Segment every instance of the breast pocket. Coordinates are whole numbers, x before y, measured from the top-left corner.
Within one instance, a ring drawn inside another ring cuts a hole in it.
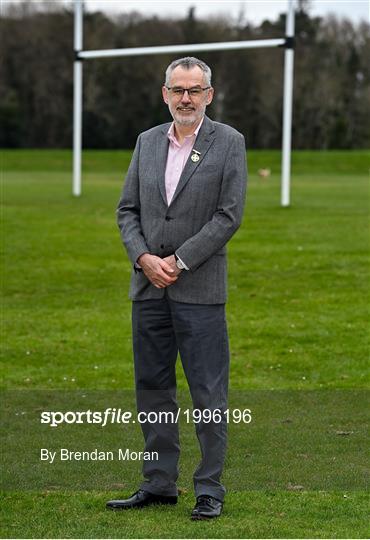
[[[221,175],[222,169],[223,168],[218,165],[213,163],[206,163],[206,162],[201,164],[198,168],[198,174],[200,174],[206,176],[214,177],[218,177]]]

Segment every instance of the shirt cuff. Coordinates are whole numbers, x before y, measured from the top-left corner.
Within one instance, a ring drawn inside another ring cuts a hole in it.
[[[184,269],[188,271],[189,269],[189,268],[177,254],[176,255],[177,259],[179,260]]]

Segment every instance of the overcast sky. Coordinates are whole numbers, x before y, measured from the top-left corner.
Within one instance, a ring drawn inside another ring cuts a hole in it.
[[[246,20],[256,24],[267,18],[274,20],[281,13],[286,11],[288,0],[135,0],[85,0],[86,9],[90,11],[101,10],[113,15],[119,13],[133,11],[138,11],[150,15],[182,17],[187,14],[189,7],[194,6],[196,16],[203,18],[211,15],[226,14],[236,20],[242,11]],[[370,22],[370,0],[311,0],[310,14],[322,16],[331,13],[348,18],[355,22],[363,20]],[[43,4],[52,3],[56,0],[30,0],[34,3]],[[19,2],[22,0],[0,0],[2,5]],[[72,0],[61,0],[66,4],[70,4]]]
[[[242,10],[246,19],[254,23],[259,23],[266,18],[274,19],[287,8],[287,0],[188,0],[149,0],[84,0],[88,10],[102,10],[113,13],[135,10],[148,14],[183,16],[188,12],[189,7],[194,6],[197,17],[203,17],[218,13],[227,14],[236,19]],[[370,0],[311,0],[310,15],[323,15],[331,13],[347,17],[356,22],[363,20],[370,22]]]

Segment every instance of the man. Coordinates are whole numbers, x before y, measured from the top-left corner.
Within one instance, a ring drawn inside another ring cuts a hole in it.
[[[122,196],[118,206],[118,223],[123,241],[133,265],[130,294],[133,301],[132,321],[137,411],[177,411],[175,363],[179,351],[195,409],[221,412],[222,421],[196,423],[196,431],[201,450],[202,459],[194,474],[196,504],[191,515],[192,519],[206,519],[221,515],[225,490],[220,480],[226,449],[226,420],[223,413],[227,407],[229,356],[225,312],[227,279],[225,246],[242,221],[246,182],[245,144],[243,136],[231,127],[211,121],[205,114],[206,107],[212,102],[214,91],[211,85],[211,69],[203,62],[190,56],[172,62],[167,69],[165,83],[161,90],[174,122],[150,129],[139,136],[126,178]],[[144,483],[130,499],[107,502],[109,509],[138,508],[152,504],[176,504],[179,449],[178,425],[170,423],[142,424],[146,452],[157,452],[159,458],[143,462]]]

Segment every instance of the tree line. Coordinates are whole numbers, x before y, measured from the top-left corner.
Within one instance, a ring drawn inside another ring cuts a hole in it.
[[[1,51],[0,74],[0,146],[16,148],[32,147],[59,148],[72,147],[73,67],[73,9],[57,3],[46,9],[33,2],[24,2],[3,10],[0,19]],[[293,117],[293,146],[298,149],[365,148],[370,147],[370,25],[364,22],[357,24],[335,17],[311,17],[303,0],[296,14],[295,71]],[[165,68],[174,58],[173,54],[155,56],[89,60],[84,62],[83,144],[85,148],[132,148],[139,132],[170,119],[167,107],[163,104],[161,93]],[[280,148],[283,87],[283,49],[257,49],[246,51],[209,52],[198,55],[212,67],[215,98],[207,113],[214,120],[230,124],[244,134],[251,148]],[[113,17],[101,12],[86,13],[84,17],[84,49],[115,48],[283,37],[285,32],[285,15],[280,15],[276,21],[266,20],[257,26],[246,21],[241,11],[238,21],[227,17],[197,18],[195,8],[191,8],[185,18],[160,18],[134,12]]]

